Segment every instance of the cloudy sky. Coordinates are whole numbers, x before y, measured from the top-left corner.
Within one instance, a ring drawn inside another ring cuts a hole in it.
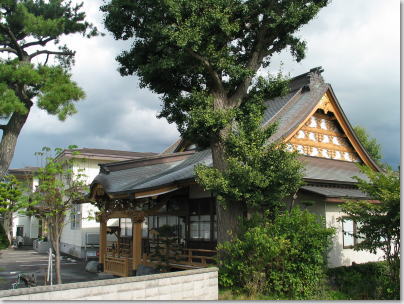
[[[282,62],[284,71],[293,76],[306,72],[313,67],[322,66],[324,70],[323,76],[327,82],[331,84],[346,114],[353,125],[360,124],[381,144],[385,161],[396,167],[400,160],[400,2],[396,0],[361,0],[349,1],[335,0],[320,12],[318,17],[302,28],[298,34],[307,41],[308,49],[306,59],[299,63],[293,62],[288,52],[283,52],[272,60],[271,71],[277,72]],[[121,77],[117,71],[117,64],[114,58],[123,50],[129,47],[128,42],[116,41],[102,26],[102,15],[99,11],[100,0],[85,1],[84,8],[90,20],[106,33],[106,36],[87,39],[77,36],[64,39],[76,52],[76,64],[72,71],[74,80],[85,90],[87,97],[77,105],[78,113],[63,122],[34,107],[19,138],[11,168],[39,165],[33,152],[40,151],[43,146],[54,147],[65,147],[71,144],[89,148],[99,148],[148,152],[160,152],[179,137],[175,125],[170,125],[163,119],[157,119],[156,116],[161,106],[158,96],[145,89],[140,89],[136,77]]]

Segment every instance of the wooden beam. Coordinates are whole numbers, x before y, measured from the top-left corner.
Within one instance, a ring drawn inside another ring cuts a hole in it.
[[[141,264],[142,256],[142,226],[144,219],[143,215],[139,214],[137,217],[133,217],[132,220],[132,248],[133,254],[132,252],[133,262],[133,269],[136,270],[139,266]]]
[[[135,197],[136,199],[144,197],[153,196],[162,194],[177,190],[179,188],[176,186],[165,186],[167,187],[162,187],[157,189],[151,190],[135,193]]]
[[[100,223],[99,246],[99,263],[105,266],[106,245],[107,239],[107,218],[104,216],[102,215],[98,218],[100,219]]]

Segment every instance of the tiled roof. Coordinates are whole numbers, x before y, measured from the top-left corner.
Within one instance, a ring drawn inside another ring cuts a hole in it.
[[[352,162],[322,158],[307,156],[298,156],[305,165],[305,169],[304,178],[308,180],[324,181],[340,183],[354,183],[357,181],[351,177],[357,176],[363,179],[367,179],[366,175],[361,173],[356,163]]]
[[[364,199],[366,199],[370,197],[359,189],[347,188],[327,187],[313,186],[302,186],[301,189],[314,193],[327,197],[349,198]]]
[[[160,187],[187,180],[193,180],[195,176],[194,166],[198,164],[204,164],[208,166],[212,166],[211,150],[207,149],[190,155],[186,159],[170,163],[159,164],[113,171],[108,174],[100,173],[93,182],[102,184],[108,193],[115,194],[131,193]],[[356,183],[352,176],[365,177],[356,166],[355,163],[335,160],[303,156],[298,156],[305,165],[304,179],[309,181],[339,184],[347,183],[350,184]]]

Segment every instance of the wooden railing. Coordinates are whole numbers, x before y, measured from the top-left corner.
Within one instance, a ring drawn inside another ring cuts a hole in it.
[[[132,265],[132,260],[131,258],[123,257],[116,257],[106,256],[105,260],[104,271],[111,274],[119,276],[123,276],[126,277],[131,275],[133,266]]]
[[[131,244],[129,243],[124,243],[116,241],[112,242],[110,242],[107,246],[106,250],[106,254],[107,256],[118,257],[131,257],[132,255]]]
[[[160,260],[158,255],[152,249],[142,255],[142,264],[153,266],[159,265],[168,266],[175,268],[184,269],[197,268],[201,268],[216,264],[216,256],[217,252],[214,250],[200,249],[182,248],[178,246],[171,246],[167,247],[166,245],[159,243],[160,256],[164,256],[165,261]]]

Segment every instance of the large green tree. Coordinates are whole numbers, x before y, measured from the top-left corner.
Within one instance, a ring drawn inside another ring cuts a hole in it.
[[[111,0],[101,7],[105,15],[105,25],[113,34],[116,39],[133,40],[132,47],[122,52],[117,59],[120,64],[120,74],[125,75],[138,74],[141,85],[162,96],[163,108],[159,117],[165,117],[170,122],[175,122],[182,136],[201,146],[211,146],[214,167],[223,171],[227,166],[224,150],[224,143],[231,129],[238,108],[248,100],[250,90],[258,70],[269,65],[272,56],[288,47],[298,62],[304,57],[306,43],[294,35],[301,27],[315,17],[321,8],[327,5],[328,0],[287,0],[281,1],[251,0]],[[219,203],[217,208],[218,234],[218,242],[228,239],[227,230],[233,230],[237,225],[237,215],[242,215],[242,202],[232,202],[225,210]]]
[[[63,36],[77,33],[89,37],[99,34],[96,28],[85,20],[85,14],[81,9],[83,4],[74,4],[68,0],[0,0],[0,52],[7,55],[0,58],[0,117],[4,123],[0,125],[2,136],[0,144],[0,176],[4,175],[8,168],[13,156],[18,137],[34,104],[52,115],[56,115],[62,120],[76,112],[74,102],[84,98],[84,93],[71,78],[69,69],[74,60],[75,52],[59,41]],[[55,60],[49,61],[50,57],[54,56]]]

